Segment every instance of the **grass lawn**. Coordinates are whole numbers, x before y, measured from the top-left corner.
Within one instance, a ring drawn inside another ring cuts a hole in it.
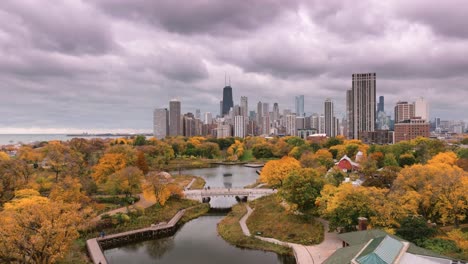
[[[192,184],[191,189],[202,189],[206,183],[204,179],[200,177],[191,175],[173,175],[174,183],[178,185],[183,189],[195,178],[196,179],[194,183]]]
[[[287,212],[280,204],[280,200],[277,195],[271,195],[269,196],[263,197],[251,202],[251,207],[255,209],[254,211],[247,221],[247,224],[250,230],[253,234],[257,234],[257,232],[261,232],[261,236],[274,238],[283,241],[307,245],[316,244],[320,243],[323,239],[323,226],[312,217],[308,217],[300,215],[296,215]]]
[[[217,228],[219,233],[223,239],[230,243],[230,244],[245,248],[256,249],[275,252],[279,254],[285,255],[287,254],[292,255],[292,250],[289,248],[266,242],[257,239],[253,237],[248,237],[244,235],[240,226],[239,221],[246,212],[247,211],[244,204],[238,204],[232,207],[232,211],[224,218],[220,221]]]
[[[170,198],[163,207],[158,205],[154,205],[144,210],[144,212],[140,215],[136,213],[129,213],[130,218],[128,222],[119,223],[111,227],[101,228],[98,230],[93,230],[83,233],[82,237],[86,239],[97,237],[99,232],[103,229],[106,234],[113,234],[148,227],[152,224],[163,222],[168,222],[179,210],[193,206],[197,206],[186,213],[188,216],[184,216],[183,220],[187,221],[207,212],[208,212],[209,208],[208,204],[202,204],[196,201],[176,198]]]

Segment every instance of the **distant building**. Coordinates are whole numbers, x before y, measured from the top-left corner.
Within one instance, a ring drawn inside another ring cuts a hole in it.
[[[384,107],[384,96],[379,96],[379,101],[377,105],[377,112],[385,112]]]
[[[320,114],[319,119],[319,124],[318,133],[321,134],[325,134],[325,118],[324,114]]]
[[[347,101],[348,138],[353,139],[359,139],[359,134],[363,131],[375,131],[376,107],[376,73],[364,73],[362,74],[352,74],[352,89],[347,91],[346,95]]]
[[[197,119],[201,119],[201,113],[200,109],[196,109],[195,112],[195,118]]]
[[[395,119],[395,123],[399,123],[410,119],[415,117],[415,105],[411,103],[409,103],[405,101],[398,101],[394,109]]]
[[[296,116],[296,130],[305,129],[305,117],[301,116]]]
[[[232,136],[231,131],[231,126],[227,124],[220,124],[216,129],[216,134],[217,138],[223,138],[230,137]]]
[[[233,100],[232,87],[230,86],[225,86],[223,89],[223,95],[222,106],[223,104],[222,111],[222,117],[225,115],[229,114],[229,111],[233,106],[234,105]]]
[[[169,112],[167,108],[159,108],[154,110],[153,117],[153,131],[154,137],[158,139],[162,139],[169,135]]]
[[[300,95],[295,97],[295,112],[297,116],[304,116],[304,95]]]
[[[246,125],[244,116],[240,115],[238,115],[234,117],[234,136],[237,137],[244,138],[246,133]]]
[[[241,101],[240,105],[241,109],[241,114],[247,122],[248,114],[249,116],[248,103],[248,98],[245,96],[241,96]]]
[[[418,137],[430,137],[430,124],[426,120],[413,118],[413,119],[406,120],[395,124],[394,138],[394,143],[397,143],[401,141],[410,140],[414,139]]]
[[[334,107],[332,99],[327,98],[324,104],[325,116],[324,115],[325,121],[325,133],[328,137],[332,137],[336,136],[335,126],[334,115]]]
[[[429,120],[429,109],[427,101],[422,97],[419,97],[414,103],[415,112],[415,116],[425,120]]]
[[[204,115],[204,124],[212,124],[212,114],[210,112],[206,112]]]
[[[175,99],[174,99],[170,101],[169,106],[169,135],[172,136],[177,136],[182,135],[183,131],[182,127],[181,106],[181,102]]]
[[[361,136],[360,140],[367,144],[377,144],[382,145],[389,144],[393,144],[394,133],[393,131],[385,130],[377,130],[375,131],[367,131],[362,133]]]
[[[192,137],[196,135],[196,126],[195,117],[192,113],[188,113],[183,116],[183,135],[186,137]]]
[[[295,114],[291,114],[286,116],[286,134],[291,136],[295,136],[296,134],[296,116]]]

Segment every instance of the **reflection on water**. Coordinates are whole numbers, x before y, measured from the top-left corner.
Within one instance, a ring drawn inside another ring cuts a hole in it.
[[[281,263],[286,264],[295,263],[294,258],[289,256],[278,256],[276,253],[242,249],[233,246],[224,241],[217,233],[217,223],[225,216],[215,215],[210,215],[201,217],[191,221],[183,226],[174,236],[166,238],[148,241],[126,246],[116,249],[106,250],[105,254],[110,264],[129,263],[177,263],[231,264],[244,263]]]
[[[131,263],[156,263],[168,264],[189,263],[218,264],[271,263],[292,264],[296,263],[294,257],[288,256],[281,256],[274,253],[255,250],[240,249],[225,242],[217,233],[217,223],[225,216],[219,215],[207,215],[193,220],[185,224],[175,235],[171,237],[137,243],[132,245],[128,245],[118,248],[105,251],[105,255],[110,264]],[[217,188],[221,187],[228,188],[244,187],[255,182],[258,176],[255,172],[255,168],[249,168],[241,166],[220,166],[214,168],[187,170],[182,172],[185,174],[191,174],[203,177],[211,188]],[[231,196],[225,197],[211,197],[210,203],[212,207],[229,207],[236,203],[235,197]]]

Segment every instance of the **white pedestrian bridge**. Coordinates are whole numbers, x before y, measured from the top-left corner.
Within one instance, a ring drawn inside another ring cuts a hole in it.
[[[236,197],[234,196],[242,197],[246,197],[250,200],[254,200],[263,196],[266,196],[277,192],[277,190],[269,189],[256,189],[234,188],[209,188],[211,189],[192,190],[188,190],[184,191],[185,197],[192,200],[202,201],[203,198],[212,197]]]

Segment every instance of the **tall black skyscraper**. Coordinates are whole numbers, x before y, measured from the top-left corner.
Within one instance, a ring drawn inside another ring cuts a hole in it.
[[[229,111],[233,105],[232,87],[228,86],[225,86],[223,90],[223,101],[222,114],[223,116],[230,113],[229,112]]]
[[[377,112],[384,112],[384,96],[380,96],[379,99]]]

